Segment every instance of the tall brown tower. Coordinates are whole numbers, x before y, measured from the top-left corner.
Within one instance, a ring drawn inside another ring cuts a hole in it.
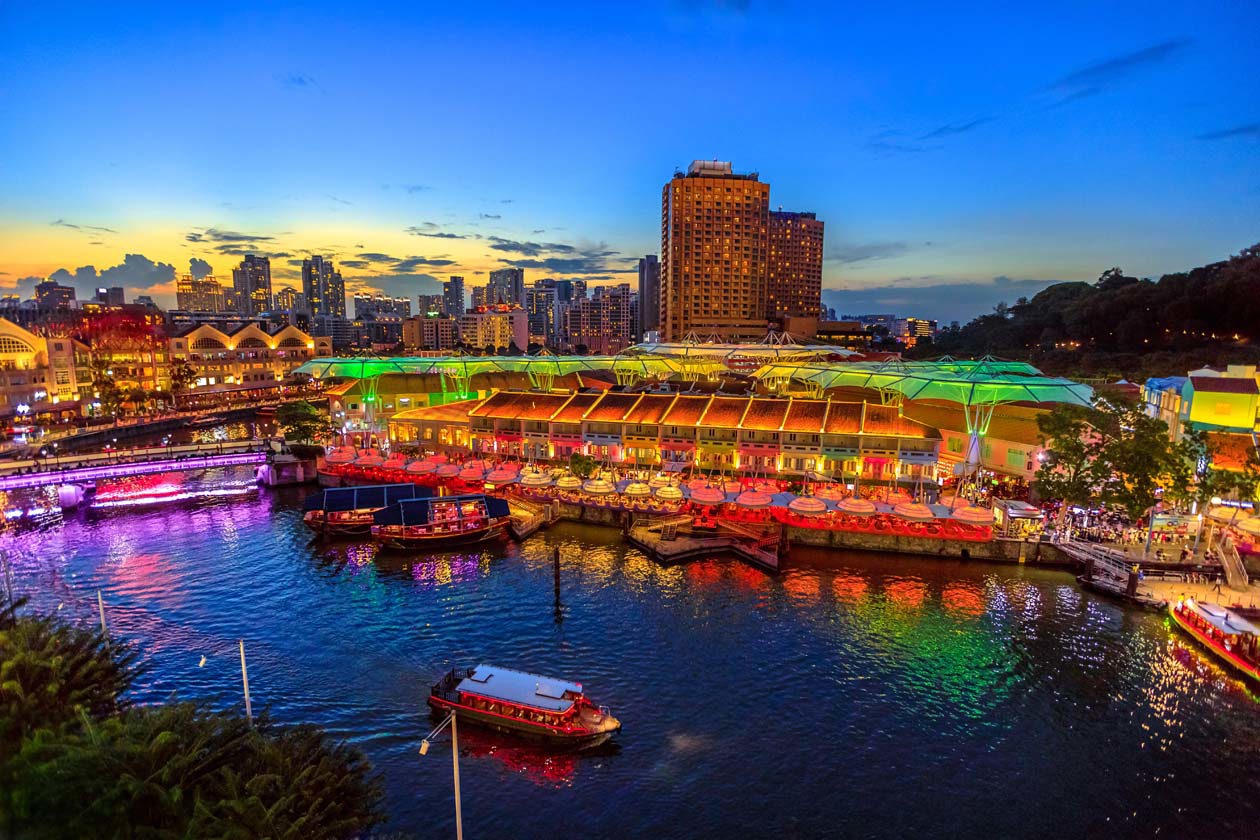
[[[766,334],[770,226],[769,185],[759,181],[757,173],[735,174],[729,162],[693,161],[686,173],[678,173],[663,187],[660,301],[660,332],[663,341],[679,341],[692,331],[702,338],[715,335],[727,341],[758,340]]]
[[[780,321],[786,317],[802,317],[818,319],[821,311],[821,284],[822,280],[824,223],[816,218],[816,213],[788,212],[779,210],[770,213],[770,243],[767,318]]]

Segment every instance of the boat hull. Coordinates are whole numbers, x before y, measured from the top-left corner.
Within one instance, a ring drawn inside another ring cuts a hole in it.
[[[1170,604],[1168,610],[1175,625],[1184,633],[1192,639],[1202,648],[1213,655],[1220,663],[1229,667],[1232,671],[1248,678],[1253,685],[1260,685],[1260,669],[1227,650],[1214,640],[1209,638],[1197,628],[1191,625],[1180,615],[1175,604]]]
[[[433,711],[439,713],[454,712],[459,721],[550,746],[558,749],[579,750],[594,748],[607,742],[616,731],[588,733],[564,733],[514,720],[460,705],[436,696],[430,696],[428,702]]]
[[[475,544],[505,538],[507,530],[507,522],[500,522],[480,530],[457,533],[446,533],[427,535],[405,536],[382,533],[378,528],[371,531],[372,537],[384,547],[393,550],[418,550]]]
[[[312,531],[321,536],[337,538],[360,537],[370,536],[372,523],[370,516],[366,521],[350,522],[327,522],[318,517],[304,517],[304,522]]]

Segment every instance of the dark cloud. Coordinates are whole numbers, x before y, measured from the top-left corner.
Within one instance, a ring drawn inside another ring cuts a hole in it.
[[[1196,137],[1200,140],[1216,140],[1234,138],[1260,138],[1260,122],[1254,122],[1202,134]]]
[[[68,222],[63,219],[58,219],[50,223],[51,226],[57,226],[82,231],[86,231],[102,233],[116,233],[117,231],[108,227],[76,224]]]
[[[547,229],[535,229],[530,232],[534,235],[545,233]]]
[[[289,252],[274,252],[254,247],[245,246],[229,243],[225,243],[214,247],[217,253],[230,256],[246,256],[250,255],[272,259],[288,258],[294,256]]]
[[[497,220],[502,218],[502,216],[498,214],[479,213],[479,219],[490,220]]]
[[[416,236],[445,239],[464,239],[469,238],[465,235],[442,231],[437,223],[429,222],[424,222],[418,225],[412,226],[405,229],[406,232]]]
[[[209,228],[201,232],[191,232],[185,235],[186,242],[256,242],[271,241],[275,238],[270,236],[244,233],[214,228]]]
[[[569,254],[574,253],[578,250],[573,246],[559,243],[543,243],[524,241],[516,241],[494,236],[486,237],[491,249],[511,253],[518,253],[525,256],[536,257],[545,253],[562,254]],[[608,252],[612,254],[617,252]]]
[[[509,204],[514,203],[514,199],[509,198],[507,199],[501,199],[499,203],[504,204]]]
[[[356,268],[365,268],[369,266],[388,266],[394,272],[398,274],[413,274],[417,268],[428,267],[442,267],[454,264],[454,260],[448,259],[444,255],[432,257],[418,256],[396,257],[387,254],[376,252],[366,252],[357,254],[358,260],[342,260],[340,264],[345,267]]]
[[[140,254],[126,254],[123,263],[104,269],[98,273],[94,266],[82,266],[72,271],[62,268],[51,273],[48,278],[62,284],[74,286],[83,297],[90,296],[97,287],[118,286],[143,291],[155,286],[171,282],[175,276],[174,265],[154,261]]]
[[[442,292],[442,282],[435,276],[424,273],[400,273],[360,276],[346,279],[352,290],[365,290],[395,296],[413,297],[419,294],[436,294]]]
[[[828,249],[825,255],[827,260],[850,264],[874,260],[885,259],[901,256],[913,250],[917,245],[904,241],[878,241],[865,243],[842,243]],[[924,242],[922,246],[930,246],[931,242]]]
[[[967,122],[946,124],[918,137],[921,141],[966,133],[993,121],[995,117],[982,117]]]
[[[369,267],[371,263],[365,260],[342,260],[338,263],[340,266],[348,268],[361,269]],[[301,265],[301,260],[297,262]]]
[[[34,293],[34,287],[45,279],[38,276],[28,276],[17,279],[12,287],[4,287],[6,292],[19,295],[24,298],[32,297]]]
[[[1136,51],[1122,54],[1081,68],[1065,75],[1046,87],[1045,91],[1059,105],[1096,95],[1114,84],[1131,77],[1146,69],[1163,63],[1182,54],[1192,42],[1187,39],[1174,39],[1161,42]]]
[[[190,272],[194,278],[200,279],[213,273],[213,269],[210,263],[202,259],[196,257],[192,257],[189,262],[190,266]]]
[[[965,323],[976,316],[990,312],[998,302],[1012,303],[1020,297],[1031,297],[1060,280],[1019,279],[999,275],[990,281],[932,283],[921,285],[914,284],[924,278],[903,278],[883,286],[860,289],[823,289],[823,305],[836,308],[837,315],[891,312],[898,315],[934,319],[944,323],[955,320]]]
[[[414,272],[415,269],[425,267],[442,267],[452,265],[456,262],[452,259],[442,258],[428,258],[421,256],[413,256],[396,261],[393,267],[397,272],[407,274]]]

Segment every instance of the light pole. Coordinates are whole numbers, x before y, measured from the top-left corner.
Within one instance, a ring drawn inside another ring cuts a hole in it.
[[[453,778],[454,784],[456,835],[457,840],[462,840],[462,816],[458,756],[456,715],[453,710],[426,738],[422,740],[419,752],[421,756],[426,755],[430,746],[430,740],[436,736],[449,725],[451,733]]]

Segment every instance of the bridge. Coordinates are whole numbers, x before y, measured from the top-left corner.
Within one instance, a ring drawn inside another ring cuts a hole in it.
[[[53,486],[84,485],[107,479],[170,472],[186,472],[212,468],[263,464],[274,450],[270,442],[250,440],[246,441],[164,447],[156,447],[79,456],[64,456],[39,462],[29,461],[8,463],[0,467],[0,491]]]

